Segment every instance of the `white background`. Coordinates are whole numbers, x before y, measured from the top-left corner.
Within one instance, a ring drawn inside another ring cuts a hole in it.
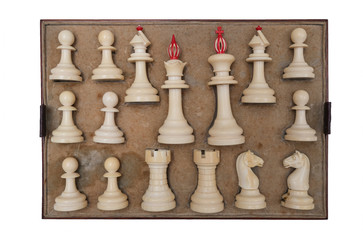
[[[121,1],[67,1],[49,1],[2,1],[0,9],[1,26],[0,43],[0,102],[1,106],[0,125],[0,220],[0,239],[7,239],[98,239],[106,238],[125,239],[197,239],[248,239],[326,239],[334,237],[338,239],[362,239],[363,217],[363,164],[362,117],[362,72],[363,66],[362,55],[363,41],[362,28],[362,7],[358,5],[359,1],[318,1],[302,0],[279,1],[275,0],[243,1],[231,1],[227,0],[215,1],[178,0],[162,1],[147,0]],[[310,221],[272,220],[90,220],[41,220],[41,188],[42,184],[41,143],[39,136],[40,74],[40,19],[133,19],[145,18],[174,19],[184,18],[191,19],[329,19],[329,67],[330,99],[332,103],[332,134],[329,140],[329,220]]]

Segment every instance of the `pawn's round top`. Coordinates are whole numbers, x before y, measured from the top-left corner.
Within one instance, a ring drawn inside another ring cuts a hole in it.
[[[76,99],[74,94],[72,93],[74,92],[68,91],[64,91],[60,94],[59,99],[62,105],[67,106],[72,106],[75,102]]]
[[[305,42],[306,38],[307,38],[307,34],[305,30],[302,28],[296,28],[296,30],[295,28],[291,34],[291,40],[295,43],[301,43]]]
[[[68,30],[64,30],[59,33],[58,38],[59,42],[63,45],[70,46],[73,44],[75,39],[73,33],[70,31]]]
[[[309,93],[304,90],[297,90],[293,95],[293,99],[294,103],[298,106],[304,106],[308,103],[309,99]]]
[[[78,161],[73,157],[67,157],[67,158],[63,160],[62,165],[63,170],[67,173],[72,173],[76,171],[78,167]]]
[[[106,107],[110,107],[112,108],[116,106],[118,102],[118,98],[117,95],[113,92],[106,92],[103,96],[103,103]]]
[[[118,159],[114,157],[110,157],[108,158],[107,158],[104,164],[104,166],[107,171],[108,172],[112,173],[116,172],[119,168],[120,167],[120,163]]]
[[[106,46],[111,46],[114,42],[114,35],[111,31],[107,30],[104,30],[100,32],[98,36],[98,39],[101,45]]]

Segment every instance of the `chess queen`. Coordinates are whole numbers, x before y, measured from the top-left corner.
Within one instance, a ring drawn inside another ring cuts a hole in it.
[[[186,63],[182,62],[178,58],[180,54],[180,49],[178,45],[175,40],[175,36],[173,35],[171,43],[168,48],[168,53],[170,57],[170,61],[164,62],[167,73],[168,80],[166,80],[164,85],[160,88],[169,89],[169,106],[168,115],[164,123],[159,130],[158,142],[166,144],[185,144],[194,142],[193,129],[188,124],[183,114],[182,105],[182,94],[181,90],[190,87],[181,78],[183,75],[183,70]]]
[[[208,144],[221,146],[242,144],[245,142],[245,138],[242,134],[243,130],[237,123],[233,116],[231,108],[229,86],[231,84],[238,84],[234,77],[229,75],[230,68],[231,64],[235,61],[235,57],[233,55],[225,53],[227,46],[226,42],[222,35],[224,32],[220,26],[216,32],[218,36],[215,42],[214,47],[217,53],[209,57],[208,61],[213,67],[215,75],[207,85],[216,85],[217,91],[217,116],[212,127],[209,132]]]

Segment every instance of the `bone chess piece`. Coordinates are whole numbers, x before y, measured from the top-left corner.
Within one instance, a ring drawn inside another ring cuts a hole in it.
[[[249,44],[250,47],[253,48],[253,53],[248,56],[250,57],[245,60],[248,62],[253,62],[253,77],[251,82],[247,89],[243,90],[243,96],[241,100],[244,103],[275,103],[277,98],[273,96],[275,91],[268,86],[265,79],[264,66],[264,62],[269,62],[272,60],[269,56],[269,54],[265,53],[265,48],[270,45],[270,44],[262,33],[262,29],[259,25],[256,29],[257,31],[257,35],[254,35],[252,39]]]
[[[112,58],[112,51],[116,51],[116,48],[111,45],[114,43],[114,35],[111,31],[107,30],[104,30],[99,33],[98,38],[99,42],[102,46],[99,47],[98,50],[102,51],[102,58],[101,63],[97,68],[93,70],[92,80],[124,80],[124,76],[122,74],[122,70],[115,65]]]
[[[286,131],[285,139],[291,141],[317,141],[316,131],[310,127],[307,123],[306,118],[306,110],[310,110],[310,108],[306,106],[304,106],[308,103],[309,99],[309,95],[306,91],[302,90],[297,90],[293,95],[293,101],[297,105],[291,108],[296,111],[296,115],[294,124],[289,128]]]
[[[51,69],[51,74],[49,77],[50,80],[71,81],[82,81],[81,74],[81,73],[75,66],[72,61],[71,51],[76,51],[75,47],[70,46],[74,43],[75,38],[72,32],[68,30],[64,30],[59,33],[58,38],[59,41],[61,45],[56,48],[61,50],[61,56],[59,64],[55,67],[56,68]]]
[[[259,167],[263,167],[264,161],[249,150],[243,153],[238,156],[236,163],[236,167],[239,181],[239,185],[241,188],[241,192],[236,195],[236,199],[235,206],[242,209],[262,209],[266,207],[265,197],[260,192],[258,188],[259,186],[259,180],[253,172],[251,168],[258,166]]]
[[[75,179],[80,176],[76,171],[78,167],[78,161],[73,157],[68,157],[62,161],[62,167],[65,173],[60,177],[66,179],[65,189],[60,196],[56,197],[55,201],[54,210],[59,211],[74,211],[82,209],[86,207],[88,203],[84,194],[80,193],[76,186]]]
[[[287,178],[288,192],[282,195],[282,199],[281,203],[283,207],[301,210],[309,210],[314,209],[314,200],[308,193],[309,185],[309,181],[310,165],[309,158],[304,154],[297,151],[292,155],[283,160],[283,165],[286,169],[291,167],[296,168]]]
[[[59,99],[63,106],[62,106],[57,109],[63,112],[62,120],[60,126],[55,130],[52,133],[51,141],[55,143],[75,143],[82,142],[84,139],[82,135],[82,131],[78,129],[75,125],[73,121],[72,111],[78,110],[72,106],[75,102],[76,98],[72,91],[64,91],[60,94]]]
[[[122,193],[118,186],[117,182],[117,178],[122,175],[117,171],[120,167],[120,163],[118,159],[114,157],[108,157],[104,163],[104,168],[106,169],[107,173],[104,174],[104,177],[108,179],[106,191],[100,196],[98,198],[97,208],[101,210],[109,211],[118,210],[128,207],[128,203],[127,196],[123,193]]]
[[[160,88],[169,89],[169,106],[168,115],[164,123],[159,130],[158,142],[166,144],[185,144],[194,142],[193,130],[188,124],[183,114],[182,103],[182,94],[181,89],[190,88],[181,78],[183,75],[183,69],[186,64],[179,60],[178,59],[180,52],[178,44],[176,43],[174,35],[173,35],[171,44],[169,45],[168,52],[170,57],[170,61],[164,62],[167,72],[168,80],[166,80],[164,85]]]
[[[233,116],[231,108],[230,99],[229,84],[237,84],[237,82],[233,76],[229,76],[230,67],[235,59],[233,55],[227,54],[225,53],[227,45],[222,35],[225,32],[219,26],[217,32],[218,36],[214,46],[217,53],[209,57],[208,61],[213,67],[215,75],[207,85],[216,85],[217,91],[217,116],[210,130],[209,131],[208,144],[221,146],[228,145],[235,145],[245,143],[245,138],[242,134],[243,130],[237,123]]]
[[[103,125],[99,129],[95,131],[95,136],[93,137],[93,141],[98,143],[115,144],[124,143],[125,141],[123,132],[116,126],[115,121],[115,116],[114,116],[116,112],[120,111],[114,107],[118,104],[118,98],[116,94],[113,92],[106,92],[103,96],[102,100],[104,105],[107,107],[101,109],[101,111],[105,112],[105,117]]]
[[[147,76],[146,69],[146,62],[152,62],[153,60],[150,56],[150,54],[145,52],[147,48],[151,43],[147,38],[142,31],[143,29],[140,25],[136,28],[138,32],[131,41],[130,43],[134,48],[135,52],[131,54],[131,57],[127,60],[130,62],[135,62],[136,74],[135,79],[131,87],[126,90],[125,102],[159,102],[160,100],[157,89],[154,88],[150,83]]]
[[[291,38],[292,42],[295,42],[289,47],[294,49],[294,56],[292,61],[288,67],[284,69],[283,79],[292,79],[296,78],[307,79],[314,78],[315,74],[313,73],[314,69],[307,64],[304,59],[304,48],[308,47],[308,45],[304,44],[305,41],[307,37],[307,35],[306,31],[302,28],[295,28],[291,34]]]
[[[150,176],[148,189],[145,193],[142,198],[143,201],[141,205],[142,209],[146,211],[152,212],[156,212],[167,211],[175,208],[176,206],[175,197],[168,185],[167,178],[167,167],[170,162],[171,158],[170,150],[162,149],[157,149],[153,150],[149,149],[145,151],[145,162],[149,165],[150,171]]]
[[[191,197],[190,207],[193,211],[201,213],[215,213],[223,211],[224,208],[223,197],[217,188],[215,171],[216,167],[220,161],[220,155],[218,150],[197,150],[195,149],[193,154],[194,156],[194,161],[198,168],[198,183],[197,188]]]

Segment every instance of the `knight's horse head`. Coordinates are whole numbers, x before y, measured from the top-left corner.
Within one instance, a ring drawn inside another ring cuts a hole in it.
[[[246,165],[251,168],[256,167],[254,166],[262,167],[264,163],[263,159],[257,156],[252,152],[249,150],[248,150],[245,155],[245,159],[244,157],[245,163]]]
[[[283,165],[285,168],[289,168],[291,167],[295,168],[299,168],[303,167],[306,163],[306,160],[307,158],[305,154],[298,152],[300,151],[294,151],[296,152],[292,155],[283,160]]]

